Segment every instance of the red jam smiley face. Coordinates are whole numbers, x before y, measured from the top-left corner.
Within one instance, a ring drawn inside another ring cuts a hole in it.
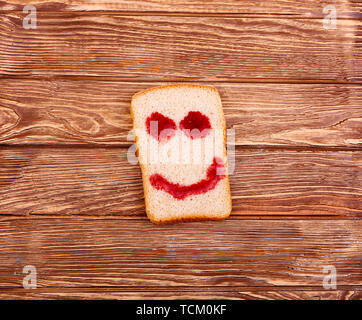
[[[201,138],[205,137],[210,133],[211,127],[210,121],[208,117],[198,111],[190,111],[185,118],[180,121],[179,127],[186,135],[192,139]],[[176,125],[174,121],[158,112],[153,112],[146,120],[146,124],[147,132],[156,139],[161,142],[169,140],[173,136],[175,135]]]
[[[198,138],[202,138],[208,135],[211,129],[211,125],[208,117],[202,114],[201,112],[197,111],[192,111],[188,113],[188,114],[180,123],[180,127],[183,132],[192,139]]]
[[[160,174],[157,173],[150,176],[149,180],[151,184],[155,189],[164,191],[172,195],[174,198],[182,200],[191,195],[195,195],[205,193],[215,188],[218,182],[224,178],[226,174],[226,171],[222,160],[218,158],[214,158],[212,163],[206,171],[206,178],[190,185],[182,185],[170,182]],[[199,111],[190,111],[180,122],[179,126],[186,136],[192,139],[207,137],[211,130],[210,119]],[[158,112],[153,112],[146,120],[146,126],[148,133],[160,142],[165,142],[175,135],[176,125],[174,121]]]
[[[150,178],[150,182],[153,187],[158,190],[162,190],[170,194],[177,199],[185,199],[187,196],[201,194],[214,189],[218,182],[225,177],[226,171],[221,159],[214,158],[212,163],[207,170],[207,174],[205,179],[203,179],[196,183],[189,185],[185,186],[175,183],[170,182],[160,174],[153,174]]]
[[[146,126],[148,133],[156,139],[161,142],[166,141],[171,138],[175,134],[176,126],[175,122],[171,119],[157,112],[153,112],[146,120]]]

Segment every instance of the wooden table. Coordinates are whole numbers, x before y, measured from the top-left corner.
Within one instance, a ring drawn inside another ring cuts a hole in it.
[[[344,299],[362,299],[362,3],[358,1],[291,0],[259,1],[202,1],[180,0],[127,1],[37,0],[37,29],[23,29],[23,5],[31,1],[5,0],[0,5],[0,298],[95,298],[129,298]],[[127,137],[131,124],[129,109],[131,96],[138,91],[156,85],[175,82],[212,83],[221,93],[228,128],[235,128],[236,169],[231,178],[233,209],[230,219],[220,222],[203,222],[161,226],[151,224],[145,214],[140,168],[127,162],[127,151],[132,142]],[[33,265],[37,272],[37,289],[23,289],[23,267]],[[337,271],[337,289],[323,288],[323,281],[332,267]],[[333,30],[325,19],[331,3],[336,7],[337,23]]]

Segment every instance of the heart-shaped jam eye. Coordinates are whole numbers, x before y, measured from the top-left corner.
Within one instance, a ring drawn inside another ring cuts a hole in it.
[[[211,129],[211,125],[208,117],[198,111],[190,111],[187,115],[180,123],[180,127],[183,132],[192,139],[198,138],[202,138],[208,135]]]
[[[153,112],[146,120],[146,125],[148,133],[152,136],[159,141],[166,141],[170,138],[175,134],[176,126],[175,122],[171,119],[165,116],[158,112]]]

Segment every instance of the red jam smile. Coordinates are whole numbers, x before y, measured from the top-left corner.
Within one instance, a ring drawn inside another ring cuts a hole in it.
[[[208,135],[210,131],[211,127],[211,125],[208,117],[198,111],[190,111],[187,115],[180,123],[180,127],[186,135],[190,137],[191,139],[198,138],[202,138]]]
[[[159,141],[165,141],[169,139],[174,135],[175,135],[176,125],[174,121],[158,112],[153,112],[146,120],[146,125],[148,133],[153,136],[153,137]]]
[[[215,188],[216,184],[225,177],[226,172],[222,160],[214,157],[213,162],[207,170],[207,177],[204,179],[196,183],[187,186],[183,186],[177,183],[170,182],[160,174],[153,174],[150,178],[150,182],[153,187],[158,190],[162,190],[170,194],[177,199],[183,199],[187,197],[187,196],[205,193]]]

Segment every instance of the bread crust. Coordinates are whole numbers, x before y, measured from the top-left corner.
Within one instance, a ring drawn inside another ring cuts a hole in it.
[[[224,152],[224,156],[226,160],[226,174],[225,178],[227,181],[226,185],[228,197],[229,197],[230,209],[225,215],[221,216],[213,217],[208,213],[199,214],[198,216],[194,216],[174,218],[162,219],[158,219],[151,213],[149,209],[148,196],[149,192],[148,187],[146,174],[147,170],[145,165],[139,163],[142,173],[142,177],[144,192],[145,203],[146,213],[151,222],[155,224],[171,224],[180,222],[211,221],[216,221],[223,220],[229,217],[231,213],[232,209],[232,200],[231,196],[229,179],[228,166],[228,162],[226,148],[227,137],[226,134],[226,127],[225,118],[222,105],[221,99],[218,91],[215,87],[207,85],[194,84],[186,83],[179,83],[175,84],[171,84],[158,86],[146,89],[136,93],[132,96],[130,112],[133,124],[133,128],[135,128],[135,120],[133,108],[134,108],[133,103],[136,98],[150,92],[171,88],[186,88],[184,87],[198,88],[206,90],[210,90],[217,94],[219,101],[220,112],[222,113],[223,117],[222,116],[223,121],[222,126],[223,126]],[[137,150],[136,152],[138,157],[139,142],[138,144],[138,137],[135,133],[135,142],[137,146]]]
[[[218,90],[214,87],[209,85],[205,85],[186,83],[174,83],[172,84],[162,85],[145,89],[136,93],[132,96],[131,101],[132,101],[139,96],[143,95],[147,93],[159,90],[163,90],[163,89],[179,87],[180,88],[184,87],[183,88],[187,87],[192,88],[198,88],[210,90],[214,91],[218,95],[219,95]],[[131,111],[132,109],[132,103],[131,105]]]

